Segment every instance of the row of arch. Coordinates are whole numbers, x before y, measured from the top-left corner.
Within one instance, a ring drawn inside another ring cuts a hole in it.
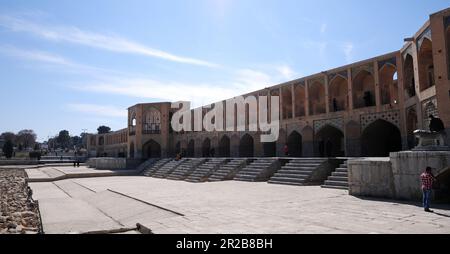
[[[276,142],[262,144],[262,152],[265,157],[287,156],[292,157],[301,157],[304,155],[303,150],[305,146],[313,146],[314,156],[319,157],[333,157],[346,156],[345,140],[344,133],[337,128],[331,125],[326,125],[313,135],[313,139],[312,143],[304,140],[302,134],[297,131],[292,131],[287,137],[284,144],[280,144]],[[232,147],[232,141],[227,135],[223,135],[218,142],[217,146],[213,148],[211,138],[204,138],[199,146],[194,139],[190,139],[185,148],[182,148],[179,141],[175,146],[175,153],[183,153],[185,157],[194,157],[197,155],[204,157],[230,157],[237,154],[240,157],[255,157],[255,141],[251,134],[246,134],[239,138],[237,147]],[[379,119],[365,128],[360,137],[361,151],[361,156],[381,157],[388,156],[390,152],[400,151],[402,148],[402,140],[400,130],[393,124],[383,120]],[[143,158],[150,158],[161,157],[161,146],[155,140],[151,140],[143,146]],[[313,132],[309,126],[309,130],[302,131],[303,135],[310,135],[306,132]],[[284,146],[287,146],[287,151],[284,151]],[[232,153],[231,149],[236,149],[236,151]],[[283,151],[279,151],[282,146]]]

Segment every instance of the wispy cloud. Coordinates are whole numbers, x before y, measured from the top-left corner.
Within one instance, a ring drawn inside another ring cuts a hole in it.
[[[59,42],[67,42],[105,50],[114,52],[136,54],[154,58],[158,58],[174,62],[195,65],[210,67],[217,67],[220,65],[199,59],[181,56],[146,46],[142,44],[117,35],[97,33],[83,30],[73,26],[48,26],[34,23],[22,18],[18,17],[4,15],[0,15],[0,25],[12,31],[29,33],[44,39]]]
[[[326,33],[328,25],[326,24],[328,23],[323,23],[321,24],[320,33],[323,35]]]
[[[25,50],[9,45],[0,45],[0,54],[7,55],[12,57],[19,58],[27,60],[37,61],[51,64],[68,66],[72,66],[76,65],[76,64],[60,56],[52,54],[47,52],[35,50]]]
[[[345,57],[347,63],[351,63],[353,60],[353,51],[354,47],[353,43],[349,42],[348,42],[343,45],[343,50]]]
[[[118,117],[122,118],[127,116],[127,110],[125,109],[120,109],[114,106],[106,105],[88,104],[84,104],[75,103],[71,104],[66,104],[67,108],[71,111],[83,113],[89,115],[99,116],[104,117]]]
[[[284,79],[288,80],[292,79],[297,73],[289,66],[287,65],[281,65],[277,67],[276,66],[277,71],[281,74]]]

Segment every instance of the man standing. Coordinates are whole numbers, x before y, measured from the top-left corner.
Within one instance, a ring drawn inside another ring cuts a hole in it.
[[[430,208],[430,202],[432,191],[432,187],[435,177],[433,176],[431,167],[427,167],[425,172],[421,174],[421,178],[423,195],[423,205],[425,212],[433,212]]]

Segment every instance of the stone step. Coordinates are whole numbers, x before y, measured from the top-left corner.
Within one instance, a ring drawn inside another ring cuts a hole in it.
[[[300,186],[304,186],[304,184],[303,183],[289,182],[280,181],[272,180],[272,179],[267,182],[270,184],[276,184],[285,185]]]
[[[277,173],[281,173],[294,174],[308,174],[308,175],[313,173],[313,170],[288,170],[282,169],[277,172]]]
[[[306,179],[297,178],[283,177],[279,177],[275,176],[270,179],[272,181],[284,182],[301,183],[305,183],[306,181]]]
[[[330,176],[328,179],[328,180],[335,181],[347,182],[348,184],[348,177],[331,176]]]
[[[335,172],[348,173],[348,169],[338,168],[335,170]]]
[[[340,172],[334,172],[333,171],[332,176],[341,177],[348,177],[348,173]]]
[[[306,179],[310,177],[310,175],[305,174],[301,175],[303,174],[289,174],[281,173],[277,173],[272,177],[284,177],[293,178]]]
[[[324,185],[320,186],[323,188],[335,189],[348,190],[348,187],[342,186],[325,185]]]
[[[326,186],[337,186],[348,187],[348,182],[342,181],[336,181],[330,180],[326,180],[324,184]]]

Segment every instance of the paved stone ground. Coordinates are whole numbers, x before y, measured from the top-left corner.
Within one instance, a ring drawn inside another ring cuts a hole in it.
[[[400,203],[396,201],[370,200],[349,196],[346,191],[320,188],[315,186],[302,187],[231,181],[210,183],[192,183],[136,176],[132,177],[114,177],[73,179],[44,183],[30,183],[34,193],[33,197],[39,200],[45,233],[59,233],[82,232],[132,227],[140,223],[158,234],[179,233],[219,233],[259,233],[268,234],[291,233],[450,233],[450,205],[441,206],[432,214],[424,213],[419,203]]]
[[[55,165],[56,166],[52,166],[34,167],[25,169],[28,176],[29,182],[45,182],[64,179],[69,178],[101,177],[105,176],[130,175],[137,174],[137,171],[133,170],[99,170],[85,166],[81,166],[79,167]]]

